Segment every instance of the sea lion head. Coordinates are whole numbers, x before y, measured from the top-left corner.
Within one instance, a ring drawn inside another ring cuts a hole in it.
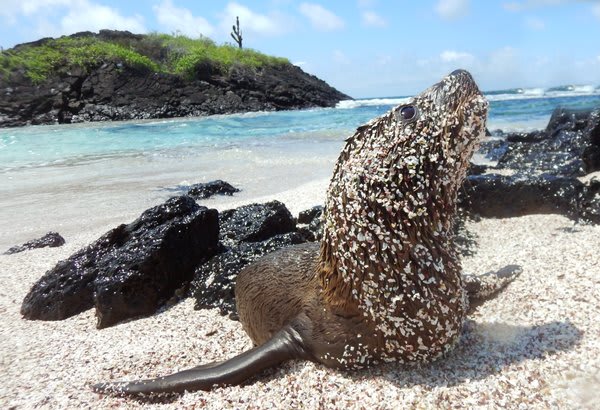
[[[417,216],[428,214],[434,219],[446,221],[453,212],[457,190],[465,176],[469,160],[484,133],[488,104],[470,74],[464,70],[456,70],[428,89],[358,129],[354,135],[346,140],[346,144],[337,162],[328,193],[328,212],[335,214],[353,212],[358,216],[367,211],[383,207],[401,219],[413,219]],[[401,205],[402,213],[394,212]],[[354,212],[347,206],[355,204]]]
[[[458,281],[459,269],[449,237],[456,206],[456,195],[465,176],[469,160],[484,133],[488,104],[470,74],[458,69],[421,93],[361,127],[348,139],[337,161],[329,188],[324,216],[324,234],[321,246],[321,280],[327,299],[334,305],[345,305],[350,301],[363,301],[380,292],[382,283],[389,280],[400,281],[399,276],[410,275],[416,277],[438,265],[438,273],[448,278],[448,282]]]
[[[436,84],[426,90],[407,103],[392,110],[391,116],[395,118],[395,124],[397,139],[394,143],[404,147],[405,153],[410,154],[413,150],[421,153],[422,158],[410,158],[426,169],[425,176],[429,178],[441,178],[449,190],[454,190],[462,183],[470,159],[485,131],[488,103],[479,90],[471,75],[466,70],[456,70]],[[423,145],[427,149],[417,149],[416,144]]]

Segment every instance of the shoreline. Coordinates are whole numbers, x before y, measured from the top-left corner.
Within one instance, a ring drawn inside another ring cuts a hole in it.
[[[89,243],[93,241],[108,231],[123,223],[129,223],[136,219],[144,211],[163,202],[169,198],[182,194],[172,193],[167,194],[154,192],[145,196],[140,200],[125,202],[117,211],[112,202],[96,208],[96,212],[91,212],[83,208],[76,210],[72,210],[72,219],[65,216],[52,222],[42,215],[38,218],[13,229],[7,226],[7,232],[0,235],[0,254],[11,247],[43,235],[49,231],[56,231],[62,235],[68,243],[76,239],[82,229],[99,232]],[[274,200],[278,200],[284,203],[293,216],[297,217],[299,213],[316,205],[322,205],[329,182],[329,178],[321,178],[310,181],[298,183],[295,187],[288,189],[275,190],[268,193],[254,195],[250,192],[241,191],[233,196],[222,196],[218,195],[210,199],[197,200],[198,204],[221,211],[252,203],[262,203]],[[315,202],[313,192],[317,192],[323,200]],[[59,204],[52,208],[54,212],[63,212]],[[18,209],[13,212],[16,218],[22,211]]]
[[[153,403],[157,408],[188,408],[199,405],[209,408],[301,407],[343,408],[417,406],[505,406],[515,409],[520,403],[530,408],[591,408],[600,386],[600,343],[595,335],[600,334],[600,296],[588,290],[598,288],[600,225],[577,225],[558,215],[534,215],[517,218],[472,220],[466,226],[478,237],[475,255],[463,259],[463,270],[481,273],[513,263],[521,264],[525,271],[504,293],[480,308],[468,321],[459,346],[445,358],[421,367],[405,367],[391,364],[353,373],[340,372],[307,362],[291,362],[244,387],[221,388],[211,392],[195,392]],[[112,226],[89,228],[81,225],[80,233],[73,236],[63,247],[38,249],[18,254],[0,256],[0,310],[3,314],[0,335],[5,342],[0,353],[0,362],[5,370],[5,381],[0,391],[0,403],[20,408],[111,407],[139,408],[148,406],[147,402],[134,399],[102,396],[89,390],[89,384],[100,381],[161,375],[232,356],[250,347],[250,342],[239,324],[219,315],[216,310],[195,311],[190,298],[149,318],[136,320],[103,330],[96,330],[93,309],[61,322],[24,321],[19,314],[20,303],[28,289],[47,269],[97,238]],[[323,181],[287,191],[277,198],[293,209],[303,203],[323,201]],[[220,204],[215,201],[209,207],[237,206],[234,197]]]

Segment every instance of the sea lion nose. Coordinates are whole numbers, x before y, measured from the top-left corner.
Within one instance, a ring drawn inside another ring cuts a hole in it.
[[[467,70],[461,69],[457,69],[450,73],[449,76],[451,78],[458,79],[462,84],[471,86],[475,85],[475,82],[472,76]]]
[[[465,75],[471,76],[469,72],[463,69],[457,69],[450,73],[451,76],[457,76],[463,74],[467,74]]]
[[[457,69],[449,74],[446,81],[449,83],[454,83],[459,85],[456,95],[459,99],[463,101],[466,99],[480,94],[480,91],[474,79],[470,73],[466,70],[462,69]]]

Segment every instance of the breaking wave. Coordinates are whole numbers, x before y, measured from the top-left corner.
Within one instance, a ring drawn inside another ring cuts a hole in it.
[[[565,85],[561,86],[546,88],[517,88],[484,92],[489,101],[521,100],[541,98],[553,98],[600,95],[600,86],[590,85]],[[405,96],[403,97],[395,97],[364,99],[348,100],[340,101],[335,107],[339,109],[351,109],[366,106],[392,106],[402,104],[408,102],[411,97]]]

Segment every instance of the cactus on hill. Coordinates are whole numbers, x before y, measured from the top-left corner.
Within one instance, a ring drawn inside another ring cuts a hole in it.
[[[242,46],[242,33],[239,24],[239,17],[236,16],[236,24],[232,26],[232,32],[230,33],[232,38],[235,40],[241,50]]]

